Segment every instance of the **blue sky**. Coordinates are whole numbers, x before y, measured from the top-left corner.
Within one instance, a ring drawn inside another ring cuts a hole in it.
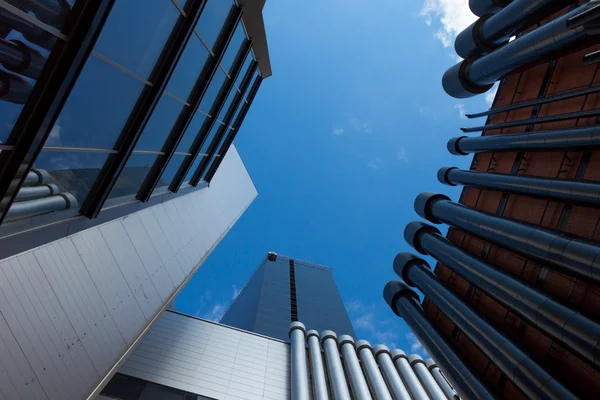
[[[441,86],[441,77],[447,68],[458,61],[452,47],[454,36],[475,19],[468,10],[467,0],[398,1],[394,0],[313,0],[302,2],[268,0],[264,10],[273,74],[263,85],[235,143],[259,191],[257,198],[177,298],[176,304],[180,311],[210,319],[218,319],[268,251],[332,267],[336,281],[358,335],[374,344],[383,343],[410,351],[423,352],[402,320],[394,316],[382,298],[382,290],[387,280],[396,279],[391,262],[399,251],[412,251],[402,238],[405,225],[417,217],[413,210],[413,200],[421,191],[440,191],[457,200],[461,189],[443,186],[436,180],[436,171],[443,166],[469,167],[471,157],[452,157],[446,150],[447,139],[460,135],[459,127],[479,123],[464,120],[464,112],[485,110],[491,95],[458,101],[445,94]]]

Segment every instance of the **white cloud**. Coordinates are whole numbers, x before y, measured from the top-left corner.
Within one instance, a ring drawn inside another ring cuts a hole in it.
[[[344,128],[342,127],[338,127],[340,128],[334,128],[332,132],[333,135],[340,135],[344,133]]]
[[[410,351],[413,353],[418,353],[422,355],[425,353],[425,349],[413,333],[409,333],[405,335],[405,339],[409,342],[410,347]]]
[[[351,118],[348,122],[353,131],[369,134],[369,135],[373,134],[372,128],[371,128],[370,124],[366,121],[361,120],[357,118]]]
[[[467,119],[466,114],[465,108],[464,104],[457,104],[453,107],[459,111],[460,118],[463,119]]]
[[[210,311],[206,313],[202,316],[200,317],[202,318],[213,321],[219,321],[224,313],[227,307],[223,304],[217,304],[212,307]]]
[[[55,146],[60,144],[60,140],[61,132],[62,129],[60,125],[58,119],[57,121],[52,128],[50,133],[45,143],[45,145],[50,146]]]
[[[367,163],[367,167],[373,169],[379,169],[381,165],[381,160],[380,158],[376,158],[371,160]]]
[[[384,344],[392,348],[396,348],[398,337],[394,328],[390,320],[377,320],[374,312],[375,307],[371,305],[368,306],[357,300],[348,302],[347,307],[353,326],[363,334],[360,338],[371,340],[373,345],[378,344]]]
[[[432,26],[433,21],[439,19],[441,27],[433,33],[434,37],[441,41],[443,47],[451,47],[457,35],[463,30],[478,19],[470,10],[468,5],[468,1],[464,0],[426,0],[420,12],[420,16],[424,18],[425,23],[429,26]]]
[[[403,162],[408,163],[409,159],[408,160],[407,152],[405,147],[401,147],[397,154],[397,158],[398,160]]]
[[[492,106],[494,100],[497,93],[498,87],[498,83],[496,83],[485,95],[485,100],[488,106]]]
[[[238,295],[240,293],[241,289],[238,289],[236,285],[232,285],[233,294],[232,299],[235,299]]]

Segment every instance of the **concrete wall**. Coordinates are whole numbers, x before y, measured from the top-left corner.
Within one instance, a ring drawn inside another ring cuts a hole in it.
[[[159,319],[137,347],[120,370],[120,373],[211,398],[232,400],[245,399],[251,400],[264,399],[282,400],[289,398],[289,344],[222,325],[167,311]]]
[[[112,370],[155,317],[170,301],[183,282],[210,253],[256,196],[257,192],[236,150],[232,147],[217,173],[210,187],[203,189],[0,261],[0,399],[85,399]]]

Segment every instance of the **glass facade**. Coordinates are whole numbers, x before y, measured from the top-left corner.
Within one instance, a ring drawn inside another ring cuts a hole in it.
[[[356,337],[355,333],[343,302],[335,283],[331,269],[297,260],[292,260],[286,257],[278,256],[274,258],[268,258],[261,264],[221,319],[220,323],[286,341],[289,339],[288,335],[290,322],[296,319],[304,323],[307,329],[314,329],[320,332],[324,330],[333,330],[339,335],[346,334]]]
[[[122,374],[117,373],[109,382],[102,392],[100,399],[129,400],[211,400],[210,398],[180,390]]]
[[[86,17],[86,5],[69,0],[69,12],[48,16],[44,3],[57,3],[63,0],[32,0],[27,2],[11,2],[22,6],[0,5],[0,197],[5,208],[0,207],[0,238],[5,228],[16,221],[29,228],[36,225],[37,218],[46,223],[52,213],[55,221],[81,214],[93,218],[90,204],[96,204],[98,209],[136,200],[147,201],[141,194],[144,187],[151,187],[149,193],[160,194],[178,190],[182,183],[189,183],[196,173],[223,155],[219,150],[225,138],[233,132],[229,127],[220,133],[219,128],[233,123],[225,120],[227,115],[236,115],[245,104],[247,92],[243,79],[256,61],[250,51],[247,57],[238,57],[249,44],[240,9],[232,0],[183,1],[159,0],[116,0],[93,32],[94,15],[89,15],[91,55],[83,59],[72,86],[57,103],[56,116],[47,128],[48,134],[27,139],[31,157],[24,156],[19,171],[32,167],[28,175],[21,177],[16,168],[12,176],[4,174],[14,153],[18,155],[22,145],[21,128],[28,118],[22,111],[37,99],[29,99],[37,85],[52,85],[51,62],[64,58],[72,31],[65,28]],[[23,189],[32,186],[50,187],[42,197],[33,199],[21,195],[7,183],[4,191],[1,180],[18,180]],[[166,60],[175,60],[169,69]],[[192,186],[198,186],[202,179],[194,181]],[[182,165],[190,168],[181,174]],[[209,148],[216,149],[208,155]]]

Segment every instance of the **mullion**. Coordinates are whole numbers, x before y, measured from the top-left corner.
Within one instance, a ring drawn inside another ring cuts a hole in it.
[[[259,74],[256,78],[247,98],[247,102],[244,103],[232,127],[221,148],[219,156],[208,170],[204,179],[208,183],[210,183],[226,154],[229,148],[233,142],[240,128],[251,105],[262,82],[263,78]]]
[[[198,111],[201,102],[216,72],[242,14],[242,8],[233,5],[219,34],[215,48],[215,57],[210,54],[188,98],[187,102],[193,106],[183,108],[161,150],[166,154],[156,160],[145,179],[136,196],[137,200],[144,202],[149,200],[161,177],[172,158],[194,116]],[[213,117],[208,120],[216,119],[216,115],[210,114]]]
[[[213,157],[216,153],[224,135],[228,132],[229,127],[237,109],[242,101],[245,92],[250,84],[252,76],[257,68],[258,63],[253,60],[245,74],[241,85],[241,89],[237,93],[233,100],[231,105],[224,118],[225,125],[221,127],[207,151],[209,157],[204,157],[195,173],[190,181],[191,186],[196,186],[200,181],[205,171]],[[249,53],[251,42],[247,41],[248,48],[246,50],[246,54]]]
[[[0,152],[0,224],[4,220],[36,158],[40,152],[54,125],[70,92],[78,77],[116,0],[89,0],[77,2],[63,30],[69,41],[57,41],[39,77],[8,138],[7,143],[15,143],[14,149],[9,152]]]
[[[115,145],[118,153],[109,157],[82,205],[80,213],[89,218],[97,217],[119,176],[126,164],[145,127],[157,105],[178,62],[191,36],[207,0],[193,0],[186,17],[181,16],[176,26],[173,30],[149,78],[153,85],[145,87],[136,104]]]

